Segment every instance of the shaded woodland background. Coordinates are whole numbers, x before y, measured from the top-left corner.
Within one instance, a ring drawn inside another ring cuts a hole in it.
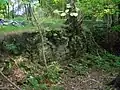
[[[120,10],[120,0],[0,0],[0,71],[0,90],[12,90],[10,89],[18,90],[91,90],[110,90],[112,87],[106,85],[119,73],[120,63]]]

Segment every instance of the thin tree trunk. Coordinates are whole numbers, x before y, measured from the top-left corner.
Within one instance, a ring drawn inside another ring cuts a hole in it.
[[[118,9],[119,11],[118,22],[120,26],[120,4],[118,4]]]
[[[7,4],[8,8],[8,12],[7,15],[8,13],[8,18],[10,18],[9,9],[10,8],[9,5],[9,0]]]
[[[14,8],[14,4],[13,3],[12,10],[13,8],[12,13],[12,18],[14,18],[14,10],[15,12]]]
[[[5,19],[6,17],[6,10],[4,9],[2,13],[3,13]]]
[[[41,1],[40,3],[41,0],[38,0],[40,5]]]

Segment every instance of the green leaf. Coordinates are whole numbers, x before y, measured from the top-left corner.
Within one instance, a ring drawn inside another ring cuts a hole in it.
[[[31,84],[33,88],[35,88],[39,87],[39,84],[35,77],[31,76],[28,78],[29,83]]]

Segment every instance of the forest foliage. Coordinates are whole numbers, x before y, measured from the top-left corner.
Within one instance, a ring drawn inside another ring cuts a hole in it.
[[[120,31],[119,33],[120,27],[120,0],[34,0],[14,0],[15,2],[11,0],[0,0],[0,34],[7,34],[4,38],[1,37],[0,44],[0,52],[1,64],[0,68],[1,68],[0,74],[5,78],[9,76],[11,80],[7,79],[10,83],[18,89],[21,90],[18,86],[22,87],[23,90],[64,90],[64,87],[60,84],[62,84],[62,75],[68,73],[64,68],[68,68],[77,76],[85,76],[89,70],[94,69],[102,70],[106,72],[113,72],[110,70],[118,71],[120,67],[120,46],[119,48],[120,42]]]

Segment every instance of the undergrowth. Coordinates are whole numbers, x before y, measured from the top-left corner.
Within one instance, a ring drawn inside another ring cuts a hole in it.
[[[83,75],[87,72],[88,72],[90,68],[95,68],[96,70],[99,69],[97,70],[102,70],[106,72],[111,72],[113,70],[118,70],[120,67],[120,57],[113,55],[109,53],[106,53],[100,56],[98,56],[90,54],[88,54],[88,53],[84,55],[83,58],[80,58],[75,61],[75,60],[69,64],[69,67],[72,67],[72,71],[77,74]]]
[[[48,64],[47,69],[43,66],[42,66],[36,62],[36,63],[29,62],[28,59],[26,59],[20,56],[21,57],[18,57],[14,58],[9,61],[9,60],[5,62],[6,64],[3,70],[4,74],[7,75],[11,75],[11,79],[12,81],[15,80],[14,82],[21,86],[22,88],[22,90],[64,90],[64,88],[60,85],[58,84],[62,81],[61,76],[61,74],[62,68],[58,62],[54,61]],[[12,73],[9,73],[12,72],[15,74],[13,74],[14,76],[12,77]],[[17,75],[16,77],[16,75],[14,72],[18,72]],[[17,78],[17,80],[14,79]],[[25,73],[21,73],[22,72],[23,72]],[[22,74],[22,76],[20,75]]]
[[[31,71],[32,72],[27,71],[29,72],[27,75],[26,82],[25,80],[26,84],[23,85],[23,89],[24,88],[23,90],[65,90],[62,88],[64,87],[58,86],[58,84],[61,80],[60,75],[60,71],[62,70],[60,66],[57,62],[53,62],[49,65],[48,66],[47,71],[46,69],[39,71],[35,73],[35,71]],[[41,72],[39,75],[38,72]],[[30,69],[32,70],[32,68]],[[36,69],[38,69],[37,67]],[[35,70],[34,68],[33,70]]]
[[[17,63],[17,64],[20,69],[24,71],[25,75],[25,78],[23,83],[22,81],[22,86],[23,90],[64,90],[64,88],[58,84],[62,81],[61,75],[61,71],[65,72],[64,71],[66,70],[62,70],[62,64],[61,66],[58,62],[54,62],[52,59],[52,62],[48,64],[47,69],[39,63],[38,64],[38,60],[33,60],[33,62],[30,61],[30,60],[20,61],[20,64],[18,59],[18,61],[15,59],[13,59],[6,62],[5,61],[8,71],[9,69],[9,73],[10,72],[14,65],[12,65]],[[100,55],[94,55],[89,53],[85,53],[82,57],[72,59],[69,63],[67,62],[66,65],[67,66],[71,68],[72,72],[78,75],[84,75],[92,68],[99,69],[103,70],[107,72],[111,72],[112,70],[116,70],[120,68],[120,57],[113,55],[109,53],[104,53]],[[56,37],[59,35],[59,31],[53,30],[56,28],[60,28],[62,25],[63,20],[53,21],[53,19],[47,19],[42,23],[44,27],[49,27],[51,28],[47,31],[45,31],[49,33],[46,36],[53,40],[54,43],[55,41],[56,40],[58,43],[59,44],[63,42],[58,42],[59,41],[61,40],[60,37]],[[12,43],[4,43],[5,50],[9,51],[15,54],[19,53],[20,52],[19,45],[20,44]],[[53,37],[55,38],[55,37],[60,39],[58,39],[53,39]],[[64,61],[60,61],[60,62],[68,61],[66,60],[62,60]],[[30,50],[33,51],[33,49]],[[47,21],[50,20],[49,22]],[[7,28],[9,28],[8,26]]]

